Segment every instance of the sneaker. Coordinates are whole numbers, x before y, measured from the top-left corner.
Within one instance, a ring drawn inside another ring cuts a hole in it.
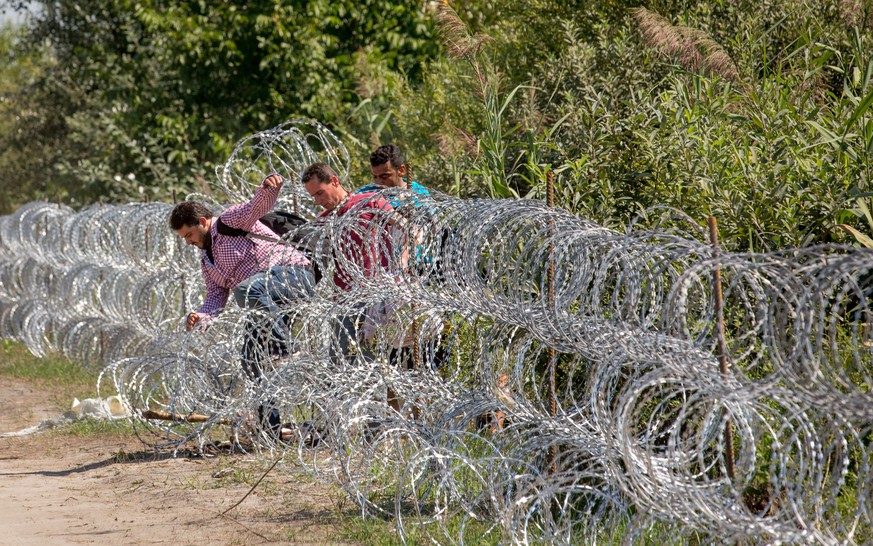
[[[301,359],[303,355],[303,351],[296,351],[292,353],[284,353],[277,355],[272,356],[273,367],[276,368],[280,367],[290,362],[296,361]]]
[[[381,420],[371,418],[366,421],[363,426],[363,438],[365,443],[371,444],[377,440],[385,431],[388,428],[387,423]]]
[[[279,411],[275,408],[262,405],[257,408],[258,416],[258,422],[262,430],[269,436],[273,438],[278,438],[281,434],[281,421]]]
[[[327,433],[309,421],[305,421],[299,425],[292,423],[287,423],[282,426],[281,431],[281,440],[288,442],[296,440],[303,443],[304,447],[310,448],[316,447],[322,443]]]

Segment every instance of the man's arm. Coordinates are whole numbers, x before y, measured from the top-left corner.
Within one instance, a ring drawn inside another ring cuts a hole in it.
[[[221,222],[228,226],[249,231],[260,218],[272,210],[276,202],[284,180],[279,174],[270,174],[263,182],[251,200],[244,204],[232,207],[220,215]]]
[[[186,326],[189,330],[199,323],[201,326],[205,326],[216,317],[224,307],[229,297],[229,290],[218,285],[212,279],[204,270],[203,276],[206,287],[206,297],[198,313],[190,313],[187,317]]]

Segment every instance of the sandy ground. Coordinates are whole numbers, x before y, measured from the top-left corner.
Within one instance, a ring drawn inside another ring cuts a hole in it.
[[[115,433],[78,436],[62,431],[50,431],[24,437],[0,438],[0,545],[52,545],[110,543],[133,544],[349,544],[341,539],[341,518],[342,492],[287,470],[274,469],[252,494],[225,516],[219,514],[242,498],[268,466],[245,455],[223,454],[210,458],[156,452],[129,435]],[[0,432],[20,430],[60,412],[45,401],[45,394],[23,382],[0,377]]]

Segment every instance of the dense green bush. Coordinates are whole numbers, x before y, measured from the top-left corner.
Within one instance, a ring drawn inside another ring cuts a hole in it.
[[[733,248],[760,250],[852,238],[834,226],[845,222],[864,230],[863,220],[851,212],[855,197],[868,195],[873,137],[870,7],[863,1],[831,0],[810,4],[785,0],[679,3],[598,0],[594,2],[479,0],[450,8],[443,2],[258,2],[245,5],[94,0],[46,4],[28,30],[29,59],[38,59],[38,68],[26,78],[13,71],[3,72],[3,95],[28,115],[11,119],[12,109],[0,110],[3,146],[20,154],[0,156],[1,182],[33,189],[22,197],[47,196],[81,204],[98,199],[169,198],[171,191],[201,190],[237,139],[295,116],[313,117],[331,126],[351,149],[355,185],[368,179],[366,156],[371,147],[393,140],[405,147],[418,180],[452,194],[543,198],[545,171],[556,172],[558,205],[607,225],[621,226],[652,206],[672,206],[703,222],[710,213],[719,219],[725,242]],[[41,161],[44,175],[31,175],[31,161]]]
[[[78,205],[101,199],[168,198],[173,190],[203,190],[215,165],[227,158],[235,142],[254,131],[271,127],[293,117],[311,117],[339,128],[358,104],[357,73],[363,58],[414,83],[421,75],[423,61],[436,55],[438,45],[433,35],[433,24],[416,2],[334,1],[225,3],[91,0],[43,3],[17,55],[48,48],[42,71],[36,79],[18,82],[23,91],[15,98],[20,109],[37,113],[30,120],[14,119],[9,122],[53,143],[54,152],[46,155],[43,170],[61,188],[57,196]],[[9,148],[30,149],[34,138],[15,131],[2,137]],[[0,165],[3,181],[29,176],[13,165]],[[60,125],[49,121],[59,117]]]
[[[599,16],[596,23],[562,11],[559,2],[547,7],[551,32],[544,38],[542,25],[525,25],[531,14],[509,8],[477,60],[502,80],[501,100],[512,99],[502,121],[506,176],[520,194],[543,198],[543,171],[556,170],[559,205],[608,225],[625,224],[646,208],[671,205],[702,221],[711,214],[720,219],[724,238],[733,248],[758,250],[846,239],[835,230],[835,220],[851,218],[845,212],[853,195],[868,190],[872,121],[869,111],[871,34],[864,26],[853,25],[844,11],[846,4],[827,3],[814,9],[788,2],[764,3],[701,3],[665,19],[647,11],[613,10],[613,17]],[[476,146],[458,146],[458,161],[445,162],[446,151],[422,146],[429,169],[443,189],[455,188],[458,174],[439,170],[461,169],[462,186],[493,195],[483,171],[490,134],[486,120],[495,118],[496,111],[473,85],[465,95],[450,89],[455,77],[473,81],[472,73],[453,73],[440,66],[441,82],[455,106],[463,100],[476,115],[465,121],[462,109],[439,102],[427,125],[441,127],[444,138],[461,129]],[[438,93],[429,89],[419,104],[400,96],[391,101],[414,113],[397,118],[416,122],[398,126],[397,138],[410,143],[421,139],[415,132]],[[537,59],[522,72],[519,51],[537,51]],[[677,6],[661,5],[665,16]]]

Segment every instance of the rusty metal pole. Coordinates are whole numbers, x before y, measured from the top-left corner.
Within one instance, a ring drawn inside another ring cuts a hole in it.
[[[411,326],[413,339],[413,369],[417,370],[421,368],[421,361],[419,335],[420,326],[417,317],[417,312],[415,304],[413,303],[411,309],[413,316],[413,321]],[[416,247],[413,241],[416,234],[412,222],[408,222],[406,242],[407,248],[408,273],[410,277],[416,275],[415,266],[415,261],[417,257],[415,253]],[[411,164],[407,163],[407,185],[406,189],[411,189],[412,168]]]
[[[292,198],[293,208],[293,213],[298,216],[301,214],[300,209],[300,200],[296,189],[292,191],[293,200]],[[289,172],[289,180],[292,185],[296,184],[298,180],[298,175],[294,172]]]
[[[555,302],[555,248],[554,239],[556,235],[554,220],[549,218],[549,253],[547,273],[547,288],[550,307],[554,308]],[[550,347],[548,351],[549,413],[552,418],[556,417],[557,412],[556,372],[557,360],[557,353],[555,349]],[[555,205],[553,172],[549,171],[546,175],[546,201],[549,209],[553,209]],[[558,467],[558,450],[556,444],[549,447],[549,468],[552,473],[557,473]]]
[[[720,371],[723,376],[728,378],[728,361],[725,334],[724,319],[723,296],[720,269],[717,265],[713,271],[713,289],[716,318],[716,337]],[[725,465],[728,476],[732,481],[735,475],[734,462],[734,452],[732,426],[731,418],[727,418],[725,425]],[[718,232],[717,221],[714,216],[709,216],[708,221],[710,240],[716,256],[718,255]],[[724,413],[728,411],[723,408]]]
[[[181,294],[181,313],[183,317],[187,317],[189,306],[188,306],[186,277],[184,273],[180,274]]]

